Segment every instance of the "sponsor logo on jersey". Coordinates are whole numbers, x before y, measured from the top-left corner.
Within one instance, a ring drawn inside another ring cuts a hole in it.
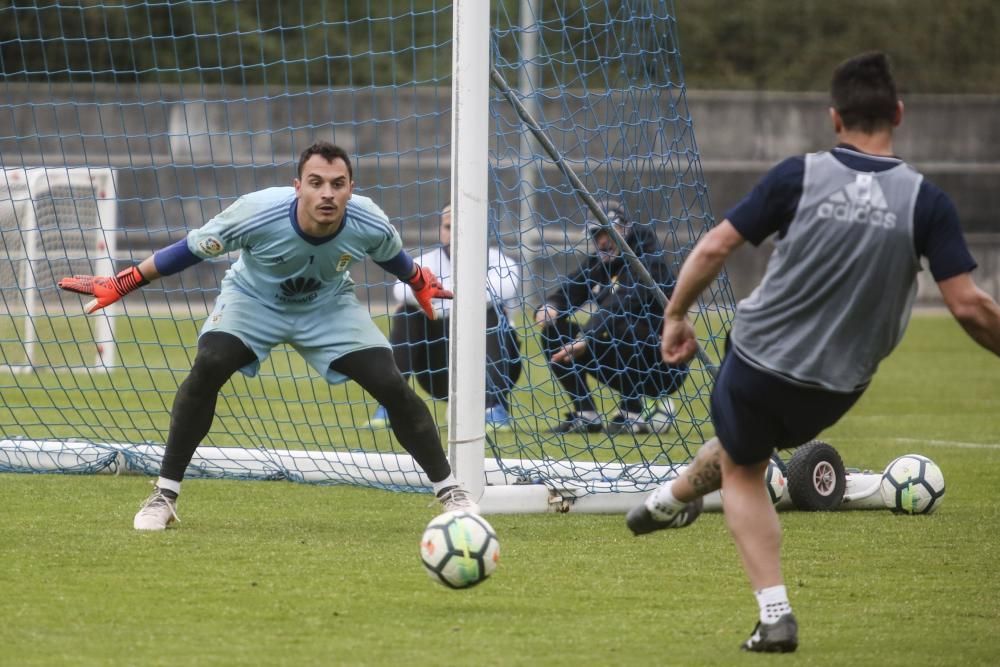
[[[278,299],[284,302],[295,303],[306,303],[313,300],[317,297],[317,291],[323,286],[317,279],[309,277],[288,278],[280,284],[281,294],[277,295]]]
[[[215,257],[223,253],[224,249],[223,243],[217,237],[207,237],[198,242],[198,249],[203,253],[209,256]]]
[[[336,265],[335,270],[339,272],[346,270],[353,260],[353,256],[349,254],[343,254]]]
[[[854,182],[831,195],[819,205],[817,212],[818,217],[843,222],[862,224],[889,229],[895,228],[897,215],[889,210],[888,203],[878,182],[871,174],[858,174]]]

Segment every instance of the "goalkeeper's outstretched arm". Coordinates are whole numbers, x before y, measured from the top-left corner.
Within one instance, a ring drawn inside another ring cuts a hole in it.
[[[95,297],[84,306],[85,312],[89,314],[113,304],[129,293],[165,275],[172,275],[203,260],[187,248],[186,240],[182,239],[176,243],[160,250],[143,260],[138,264],[125,269],[114,276],[77,275],[61,279],[58,283],[59,287],[65,290]]]
[[[65,290],[95,297],[84,306],[85,312],[89,314],[113,304],[129,293],[147,284],[161,275],[156,270],[152,255],[137,265],[133,265],[113,276],[76,275],[59,280],[58,286]]]
[[[429,320],[437,320],[437,313],[432,303],[432,299],[453,299],[453,293],[449,290],[444,289],[439,279],[429,267],[416,265],[405,250],[400,250],[397,255],[388,260],[375,262],[381,267],[398,278],[402,282],[407,284],[411,289],[415,300]]]
[[[449,290],[445,290],[438,279],[430,268],[414,265],[414,273],[408,278],[404,280],[410,287],[416,300],[427,317],[432,320],[437,319],[437,313],[431,300],[440,298],[449,299],[453,298],[453,293]]]

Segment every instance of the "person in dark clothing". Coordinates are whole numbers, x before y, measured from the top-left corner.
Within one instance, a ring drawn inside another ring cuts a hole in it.
[[[558,288],[549,293],[535,315],[536,324],[541,328],[541,342],[552,372],[572,400],[573,408],[554,430],[558,432],[596,433],[605,428],[587,384],[588,374],[620,394],[619,411],[606,426],[609,433],[650,433],[672,423],[674,410],[668,396],[678,390],[687,376],[687,364],[665,364],[659,354],[659,333],[663,320],[663,309],[657,301],[654,289],[641,283],[605,228],[598,221],[589,221],[587,230],[595,252],[580,269],[562,279]],[[602,206],[608,217],[669,299],[675,280],[665,258],[661,244],[651,227],[631,223],[619,201],[610,200]],[[588,302],[594,302],[596,308],[589,320],[581,325],[570,316]],[[656,399],[651,408],[646,408],[647,396]]]

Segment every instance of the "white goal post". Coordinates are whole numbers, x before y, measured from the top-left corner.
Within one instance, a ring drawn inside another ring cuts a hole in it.
[[[453,212],[452,253],[455,293],[449,332],[449,391],[448,452],[454,473],[478,501],[484,513],[528,513],[553,511],[624,512],[638,502],[637,488],[655,488],[656,480],[675,473],[681,466],[661,466],[651,478],[651,468],[645,465],[640,473],[625,464],[574,465],[544,485],[515,479],[503,472],[526,465],[542,468],[542,461],[497,461],[490,458],[483,418],[485,395],[478,388],[485,386],[486,351],[485,346],[486,320],[481,296],[486,289],[490,126],[490,3],[455,3],[453,10],[453,58],[451,160],[451,204]],[[603,493],[593,493],[593,487],[609,477],[629,480],[632,492],[617,492],[610,483]],[[589,491],[574,483],[582,475],[588,477]],[[554,479],[564,480],[565,488],[559,488]],[[522,18],[532,13],[522,6]],[[485,332],[477,336],[467,332]]]
[[[486,320],[482,297],[486,290],[487,255],[489,111],[490,25],[490,2],[456,2],[453,8],[453,53],[451,163],[451,203],[453,214],[452,251],[455,297],[450,320],[449,347],[449,398],[448,451],[454,474],[485,507],[490,501],[484,497],[486,441],[484,421],[485,395],[480,389],[485,386],[486,350],[485,334]],[[483,335],[461,335],[462,332],[483,332]]]
[[[648,478],[649,469],[640,475],[647,480],[632,486],[632,493],[621,493],[609,488],[601,493],[592,493],[594,485],[611,476],[635,480],[626,464],[575,465],[554,478],[564,480],[565,488],[559,488],[554,479],[543,485],[515,479],[503,471],[533,464],[542,468],[542,461],[497,461],[490,457],[483,416],[486,359],[485,335],[467,335],[487,330],[481,295],[486,291],[490,126],[490,3],[455,3],[453,10],[451,173],[451,205],[453,213],[452,250],[453,283],[456,287],[449,332],[449,371],[448,454],[455,475],[477,499],[484,513],[527,513],[557,511],[624,512],[637,502],[636,488],[655,488],[655,478]],[[574,483],[582,474],[589,477],[589,491]],[[529,3],[522,3],[522,19],[534,13]],[[660,477],[671,474],[672,470],[659,470]]]
[[[67,366],[53,362],[46,350],[46,343],[56,346],[62,345],[55,321],[69,316],[81,317],[75,304],[64,309],[62,294],[55,284],[61,277],[76,274],[113,275],[116,246],[117,210],[114,171],[107,168],[38,168],[4,169],[0,189],[0,233],[6,252],[0,263],[0,287],[6,296],[0,303],[4,347],[0,371],[19,373],[31,372],[40,367],[66,367],[76,371],[106,370],[115,364],[114,324],[115,308],[110,308],[89,319],[93,342],[81,341],[81,364]]]

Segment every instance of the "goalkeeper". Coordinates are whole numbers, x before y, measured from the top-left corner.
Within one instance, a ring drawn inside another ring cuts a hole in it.
[[[1000,306],[976,285],[970,273],[977,265],[967,249],[954,205],[942,191],[893,154],[893,131],[904,116],[887,56],[869,52],[843,62],[833,73],[831,121],[839,142],[832,150],[783,160],[697,244],[683,266],[664,320],[662,350],[665,361],[678,364],[691,358],[697,351],[696,335],[686,313],[721,270],[725,259],[747,240],[756,245],[776,234],[775,247],[761,285],[738,305],[725,355],[711,397],[711,413],[717,436],[701,447],[693,463],[678,478],[660,487],[627,514],[627,525],[636,534],[688,525],[698,516],[702,496],[721,487],[726,521],[759,604],[759,622],[741,648],[757,652],[788,652],[797,649],[799,633],[781,573],[780,546],[783,531],[762,480],[773,449],[799,446],[839,420],[863,394],[880,363],[902,339],[916,293],[920,257],[925,257],[947,307],[969,335],[984,348],[1000,356]]]
[[[573,408],[553,430],[565,433],[596,433],[606,428],[609,433],[649,433],[673,422],[673,409],[667,396],[680,388],[687,375],[687,364],[667,364],[660,359],[658,338],[663,312],[652,289],[642,284],[616,246],[610,234],[596,221],[590,220],[586,225],[596,252],[579,270],[563,278],[558,289],[547,295],[544,303],[536,311],[535,320],[541,331],[542,344],[552,372],[572,400]],[[604,213],[668,297],[672,293],[674,278],[656,234],[647,226],[632,224],[619,201],[611,200],[603,204]],[[620,393],[619,411],[605,427],[601,419],[587,383],[588,374]],[[583,326],[570,317],[588,302],[595,303],[596,310]],[[654,397],[653,406],[647,410],[646,397]]]
[[[430,411],[397,370],[389,344],[355,296],[348,267],[368,256],[409,285],[424,312],[434,318],[432,299],[452,297],[429,268],[417,266],[403,249],[400,238],[382,210],[368,198],[352,194],[354,183],[350,158],[342,148],[320,141],[302,152],[293,186],[270,188],[247,194],[180,241],[112,277],[76,276],[59,281],[60,288],[96,297],[85,306],[88,314],[107,306],[154,279],[178,272],[200,262],[239,249],[240,257],[226,272],[215,306],[201,330],[192,370],[176,392],[160,475],[151,494],[133,519],[136,530],[162,530],[177,518],[176,505],[185,472],[196,449],[211,427],[219,390],[237,370],[253,377],[274,346],[286,342],[331,384],[353,379],[386,408],[395,436],[426,473],[445,509],[478,510],[467,491],[455,482]]]

